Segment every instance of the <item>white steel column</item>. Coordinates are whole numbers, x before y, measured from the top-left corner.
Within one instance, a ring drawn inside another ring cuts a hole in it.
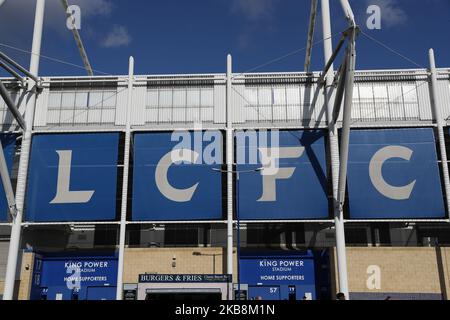
[[[442,170],[444,181],[445,194],[446,198],[447,210],[450,214],[450,182],[445,142],[444,131],[444,126],[441,108],[442,107],[439,101],[437,91],[437,87],[438,83],[437,78],[437,72],[435,62],[434,50],[430,48],[429,53],[429,58],[431,78],[431,85],[430,90],[431,104],[435,118],[437,126],[439,145],[440,149]]]
[[[16,202],[18,211],[16,216],[13,220],[5,280],[5,284],[3,300],[12,300],[13,298],[17,261],[20,248],[21,234],[21,228],[27,179],[28,166],[31,143],[34,114],[36,102],[36,89],[34,81],[28,80],[28,90],[31,95],[26,106],[25,117],[26,129],[22,136],[21,153],[19,163],[16,191]],[[30,62],[30,73],[36,76],[38,75],[43,25],[45,4],[45,0],[36,0],[36,6],[34,27],[32,47]]]
[[[341,243],[340,247],[337,246],[338,258],[337,257],[338,265],[340,291],[345,294],[346,299],[349,299],[347,272],[347,265],[345,249],[345,235],[343,218],[343,214],[345,199],[347,175],[349,144],[351,117],[351,113],[353,93],[355,62],[356,55],[355,50],[355,42],[356,30],[352,29],[346,54],[347,63],[346,64],[347,72],[345,80],[344,106],[343,111],[343,119],[341,133],[341,140],[339,150],[339,169],[337,207],[338,205],[339,214],[335,216],[336,234],[336,239]],[[345,276],[345,279],[340,278]]]
[[[125,143],[124,149],[123,178],[122,192],[121,211],[119,246],[118,268],[117,283],[116,300],[121,300],[123,291],[123,277],[124,255],[125,246],[126,226],[127,206],[129,171],[130,156],[131,134],[131,116],[133,92],[134,74],[134,58],[130,55],[129,62],[128,87],[127,98],[126,124]]]
[[[227,57],[226,103],[226,153],[227,175],[227,273],[232,279],[233,271],[233,159],[234,159],[233,155],[234,151],[232,122],[232,70],[232,58],[230,54]],[[230,287],[228,300],[233,300],[233,287],[231,282]]]
[[[333,66],[331,66],[326,75],[325,80],[326,83],[324,87],[325,103],[329,133],[329,142],[331,165],[332,184],[333,194],[333,206],[335,225],[335,233],[339,288],[340,292],[344,293],[347,299],[349,298],[348,289],[346,252],[345,233],[344,228],[343,213],[339,206],[338,197],[339,165],[339,152],[338,131],[336,126],[332,120],[333,104],[331,100],[331,89],[334,77],[333,74]],[[329,5],[329,0],[321,0],[321,6],[323,30],[324,48],[324,54],[325,66],[331,58],[333,52],[332,47],[330,10]]]

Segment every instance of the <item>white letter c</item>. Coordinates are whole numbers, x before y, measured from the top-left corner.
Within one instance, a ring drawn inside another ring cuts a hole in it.
[[[169,183],[167,175],[169,167],[174,163],[184,161],[184,162],[195,163],[199,156],[197,152],[187,149],[176,149],[178,150],[173,150],[164,155],[157,164],[155,172],[155,179],[156,185],[160,192],[167,198],[173,201],[178,202],[185,202],[190,201],[199,183],[197,183],[190,187],[185,189],[179,189],[175,188]]]
[[[398,187],[388,184],[384,179],[382,175],[382,166],[388,159],[395,158],[400,158],[409,161],[412,155],[413,151],[407,147],[401,146],[386,146],[376,152],[370,161],[369,168],[369,175],[372,183],[379,192],[386,197],[395,200],[405,200],[409,198],[416,182],[415,180],[407,185]]]

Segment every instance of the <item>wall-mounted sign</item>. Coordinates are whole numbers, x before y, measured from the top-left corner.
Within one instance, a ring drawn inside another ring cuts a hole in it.
[[[255,136],[255,131],[236,131],[236,159],[239,178],[236,182],[238,209],[239,218],[244,220],[261,219],[316,219],[329,217],[328,209],[326,159],[324,139],[324,132],[316,130],[306,131],[297,130],[283,131],[271,130],[273,131],[259,131]]]
[[[137,300],[137,289],[127,289],[123,291],[123,300]]]
[[[315,285],[314,266],[314,259],[290,258],[275,258],[269,257],[267,258],[259,258],[255,259],[246,258],[240,260],[241,276],[241,282],[249,284],[280,284],[289,284],[300,283],[304,285]]]
[[[222,196],[221,173],[212,169],[221,167],[222,159],[222,134],[218,131],[197,132],[175,131],[171,133],[135,133],[134,138],[133,197],[132,212],[132,220],[193,220],[220,219],[222,215]]]
[[[16,143],[17,135],[15,134],[0,134],[0,138],[3,149],[4,154],[8,169],[9,169],[10,173],[13,165],[14,155],[16,147]],[[0,222],[4,222],[9,220],[8,217],[9,212],[8,207],[6,196],[2,182],[0,180]]]
[[[355,130],[351,131],[350,140],[348,172],[348,186],[350,217],[358,219],[383,218],[445,218],[445,211],[436,151],[436,144],[432,128],[419,128],[417,129]]]
[[[169,283],[173,282],[178,283],[195,283],[197,282],[201,283],[216,282],[230,282],[230,276],[225,274],[139,274],[139,283]]]
[[[80,299],[78,300],[114,299],[115,297],[117,278],[117,258],[109,256],[46,256],[42,257],[38,255],[35,261],[40,261],[41,267],[33,270],[33,278],[32,299],[40,299],[41,295],[45,294],[47,300],[53,300],[59,297],[64,300],[69,300]]]
[[[277,254],[257,255],[253,254],[249,255],[246,254],[241,256],[239,270],[241,284],[248,286],[248,299],[253,300],[257,300],[261,299],[266,300],[301,300],[306,294],[312,299],[316,299],[316,288],[318,283],[320,283],[320,276],[316,275],[316,258],[312,251],[306,251],[296,257],[294,252],[290,252],[295,255],[288,255],[289,252],[281,252]]]
[[[113,220],[116,216],[116,202],[118,147],[119,133],[97,133],[95,134],[57,134],[37,135],[33,136],[26,201],[26,217],[28,221],[80,221]]]

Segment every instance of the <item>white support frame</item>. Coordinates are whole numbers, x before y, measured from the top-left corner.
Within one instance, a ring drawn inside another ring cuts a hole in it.
[[[7,264],[3,300],[11,300],[13,299],[17,262],[19,254],[20,246],[22,223],[22,218],[24,206],[25,194],[30,151],[31,147],[32,130],[34,117],[34,113],[36,105],[37,92],[33,92],[33,82],[28,82],[28,91],[32,93],[27,103],[25,118],[27,126],[26,130],[23,134],[16,189],[16,196],[17,214],[13,221],[10,243],[9,247]],[[30,62],[30,73],[37,76],[39,70],[40,54],[44,16],[45,4],[45,0],[36,0],[36,7],[33,38]]]

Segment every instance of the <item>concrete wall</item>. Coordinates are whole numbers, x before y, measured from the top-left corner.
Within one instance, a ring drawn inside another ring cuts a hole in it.
[[[350,295],[359,299],[370,298],[382,298],[388,295],[401,299],[416,298],[434,299],[439,298],[448,299],[448,291],[450,287],[450,248],[416,247],[348,247],[347,252],[348,275]],[[334,280],[338,291],[336,256],[334,251],[334,256],[332,260],[335,265],[335,273]]]

